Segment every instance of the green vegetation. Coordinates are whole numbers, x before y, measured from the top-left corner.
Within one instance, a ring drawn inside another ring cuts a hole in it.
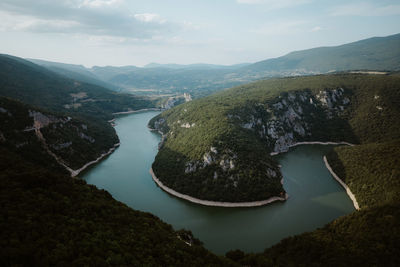
[[[296,72],[301,74],[324,73],[332,71],[365,70],[400,70],[400,54],[399,50],[400,42],[400,33],[385,37],[376,37],[338,46],[330,47],[322,47],[292,52],[284,56],[278,58],[261,61],[244,68],[249,72],[272,74],[278,74]]]
[[[0,248],[0,266],[168,266],[235,266],[229,260],[212,254],[202,247],[200,242],[191,235],[190,231],[174,231],[172,227],[151,214],[133,210],[125,205],[113,199],[109,193],[87,184],[83,181],[45,169],[22,158],[17,154],[0,146],[0,230]]]
[[[46,147],[57,156],[69,167],[73,169],[78,169],[90,161],[94,160],[101,154],[106,152],[118,142],[118,138],[115,133],[115,131],[110,125],[106,124],[107,128],[98,123],[89,121],[83,121],[69,117],[55,114],[6,98],[0,96],[0,129],[1,143],[5,146],[27,159],[32,161],[41,166],[53,166],[50,168],[58,171],[61,167],[47,151]],[[33,129],[34,124],[39,125],[39,134]]]
[[[284,151],[293,143],[301,141],[345,141],[358,144],[352,147],[337,147],[327,157],[334,170],[350,187],[361,206],[361,210],[340,218],[315,231],[288,238],[259,254],[246,254],[237,250],[226,253],[228,258],[218,257],[205,250],[189,230],[176,231],[151,214],[135,211],[115,200],[106,192],[77,179],[70,178],[67,173],[47,151],[46,147],[68,164],[77,167],[105,151],[118,140],[112,128],[104,121],[113,117],[110,113],[155,106],[153,101],[110,92],[98,87],[63,78],[42,68],[18,58],[0,56],[0,95],[25,101],[28,105],[4,97],[0,98],[0,218],[1,265],[71,265],[208,266],[236,265],[231,260],[242,266],[351,266],[368,265],[399,266],[400,230],[400,166],[399,162],[400,132],[400,74],[378,75],[340,74],[266,80],[235,88],[179,106],[156,117],[150,122],[150,126],[165,133],[164,141],[153,165],[154,172],[168,187],[204,199],[228,201],[252,201],[280,195],[284,192],[280,184],[281,175],[274,159],[267,154],[273,151]],[[25,131],[34,124],[35,116],[30,116],[29,111],[39,112],[51,122],[40,128],[46,142],[45,146],[34,130]],[[389,52],[384,55],[394,70],[400,60]],[[397,35],[391,37],[391,45],[396,44]],[[377,44],[373,38],[366,43]]]
[[[152,102],[125,95],[111,93],[103,89],[65,79],[21,59],[1,55],[0,110],[0,236],[1,242],[0,262],[1,266],[142,266],[236,266],[229,260],[212,254],[202,247],[200,241],[193,237],[190,231],[184,230],[174,231],[170,225],[166,224],[151,214],[136,211],[113,199],[109,193],[89,185],[79,179],[72,178],[60,162],[72,168],[77,168],[105,152],[118,141],[115,131],[104,119],[112,118],[111,112],[142,107],[140,103],[150,106]],[[72,96],[76,104],[82,104],[74,108],[66,108],[63,103],[69,103]],[[40,106],[32,106],[4,96],[11,96]]]
[[[74,80],[68,79],[44,68],[22,59],[6,55],[0,55],[0,95],[16,99],[28,104],[47,109],[54,112],[62,112],[88,119],[109,120],[113,118],[112,113],[124,111],[142,109],[156,106],[156,101],[141,97],[137,97],[129,94],[120,94],[98,86]]]
[[[262,253],[252,254],[245,254],[240,251],[230,251],[226,255],[237,262],[242,266],[399,266],[400,262],[399,258],[400,238],[400,204],[397,202],[382,206],[365,209],[340,218],[320,229],[285,239],[276,245],[266,250]]]
[[[398,266],[400,262],[398,257],[400,245],[400,197],[400,164],[399,160],[400,120],[400,77],[396,74],[391,75],[336,75],[296,78],[296,85],[286,80],[282,83],[282,88],[293,89],[294,85],[300,89],[307,88],[316,93],[321,89],[328,88],[343,87],[348,93],[350,103],[343,112],[338,114],[349,126],[345,128],[343,141],[356,142],[357,146],[343,146],[337,147],[326,157],[334,170],[345,182],[355,195],[360,206],[361,210],[337,219],[320,229],[285,239],[262,253],[252,254],[246,254],[239,250],[227,252],[226,256],[242,265],[253,266],[357,266],[365,265],[374,266]],[[271,87],[272,81],[254,84],[260,86],[259,90],[251,90],[242,96],[253,96],[258,94],[261,99],[262,86],[267,84]],[[334,141],[338,136],[339,128],[328,131]],[[234,90],[241,91],[240,87],[231,91],[234,95]]]
[[[104,82],[82,65],[67,64],[48,61],[35,59],[27,59],[36,64],[44,67],[54,72],[73,80],[75,80],[86,83],[92,84],[115,91],[120,91],[120,88],[114,85]]]
[[[15,149],[19,149],[31,154],[30,159],[35,157],[31,151],[30,146],[34,144],[40,147],[43,146],[33,132],[22,132],[26,128],[32,128],[33,120],[29,116],[29,110],[40,112],[50,119],[51,123],[40,130],[44,137],[46,145],[50,151],[54,153],[69,167],[73,169],[78,169],[87,163],[94,160],[118,143],[118,138],[112,126],[106,121],[113,119],[112,113],[155,107],[157,102],[148,98],[138,97],[128,94],[120,94],[95,85],[69,79],[23,59],[6,55],[0,55],[0,96],[18,100],[32,106],[24,106],[3,98],[1,103],[5,109],[12,108],[11,113],[17,112],[19,117],[7,116],[7,113],[0,114],[2,121],[2,131]],[[46,162],[49,156],[43,156],[36,160]],[[13,133],[13,127],[19,127],[20,133]],[[23,141],[27,137],[31,141]],[[42,149],[42,154],[46,152]]]
[[[395,203],[400,202],[400,138],[391,142],[377,143],[372,143],[351,147],[337,147],[328,157],[329,162],[339,177],[341,177],[354,193],[361,208],[366,208],[387,203]]]
[[[399,120],[400,78],[396,75],[344,74],[274,79],[262,81],[220,92],[208,97],[187,103],[167,111],[150,121],[150,126],[165,133],[165,138],[153,165],[154,171],[161,181],[175,190],[201,199],[231,201],[249,201],[266,199],[271,196],[281,195],[283,190],[279,182],[281,176],[274,160],[268,156],[269,152],[286,151],[291,144],[304,141],[345,141],[353,143],[361,143],[391,140],[399,136],[398,130],[400,126]],[[227,166],[232,162],[234,167]]]
[[[149,96],[157,96],[164,95],[173,96],[188,93],[195,98],[206,96],[223,89],[270,77],[277,77],[303,75],[311,75],[336,71],[361,70],[370,70],[393,71],[400,70],[399,62],[400,58],[399,48],[400,44],[400,34],[390,36],[366,39],[356,42],[333,47],[322,47],[293,52],[277,58],[264,60],[253,64],[241,64],[229,66],[223,66],[204,64],[181,65],[175,64],[149,64],[143,68],[133,66],[115,67],[110,66],[102,67],[85,68],[81,66],[36,60],[32,61],[53,71],[73,79],[99,85],[108,88],[125,90],[137,94]]]

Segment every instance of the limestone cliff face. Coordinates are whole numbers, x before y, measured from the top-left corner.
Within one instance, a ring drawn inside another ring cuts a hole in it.
[[[246,159],[251,158],[255,159],[262,155],[267,146],[260,146],[257,151],[247,151],[234,144],[230,144],[229,139],[222,138],[206,148],[196,157],[191,157],[176,150],[174,146],[177,139],[184,138],[191,131],[205,131],[202,123],[193,122],[188,117],[177,120],[160,116],[152,121],[149,125],[151,129],[159,131],[162,135],[161,141],[159,145],[159,152],[153,165],[154,171],[163,184],[179,192],[201,199],[206,200],[232,202],[254,201],[263,200],[276,196],[284,196],[285,192],[281,184],[282,176],[277,165],[267,158],[261,159],[251,163]],[[193,143],[184,145],[191,147],[196,140],[189,140]],[[263,155],[268,156],[268,152]]]
[[[319,127],[314,123],[323,120],[328,121],[334,118],[340,117],[346,108],[351,103],[343,88],[339,88],[328,90],[321,90],[318,94],[314,95],[308,91],[301,91],[285,93],[280,95],[269,103],[259,103],[252,107],[240,110],[235,114],[226,115],[235,123],[240,124],[242,128],[251,130],[258,134],[260,138],[267,142],[271,152],[282,152],[287,151],[290,146],[298,142],[305,141],[324,141],[314,134],[315,127]]]
[[[208,114],[209,110],[198,108],[192,110],[192,106],[188,105],[163,113],[150,122],[150,127],[162,133],[162,138],[153,168],[160,180],[168,186],[179,192],[184,193],[203,199],[202,196],[210,197],[207,200],[221,200],[208,193],[218,187],[218,197],[224,199],[224,194],[240,194],[246,192],[241,200],[259,200],[264,197],[279,196],[285,193],[281,185],[282,175],[277,164],[270,154],[287,151],[290,146],[298,142],[309,141],[340,141],[331,139],[330,135],[325,136],[324,132],[332,125],[337,126],[350,103],[350,94],[341,87],[317,91],[303,90],[283,92],[265,101],[254,101],[217,113],[218,119]],[[254,188],[258,188],[260,192],[269,192],[265,194],[257,192],[258,198],[251,199],[249,196]],[[199,189],[191,194],[193,186]]]

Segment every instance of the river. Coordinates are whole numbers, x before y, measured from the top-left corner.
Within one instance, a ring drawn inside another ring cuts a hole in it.
[[[292,149],[287,153],[276,156],[281,165],[284,178],[284,187],[290,197],[285,203],[276,203],[266,206],[251,208],[228,208],[208,207],[195,204],[174,197],[161,190],[153,181],[149,173],[151,165],[157,152],[157,146],[160,139],[159,135],[148,130],[147,124],[150,119],[160,112],[151,111],[122,116],[117,119],[115,128],[122,144],[115,152],[81,175],[87,182],[108,191],[118,200],[135,209],[152,213],[171,225],[177,230],[183,228],[191,230],[195,236],[203,242],[205,247],[218,254],[222,254],[232,249],[240,249],[246,252],[260,252],[286,237],[315,229],[322,226],[336,218],[354,211],[353,205],[343,189],[333,178],[324,165],[323,156],[332,146],[313,145],[299,146]]]

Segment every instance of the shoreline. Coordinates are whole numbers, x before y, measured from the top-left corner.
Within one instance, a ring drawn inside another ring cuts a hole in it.
[[[327,160],[326,156],[324,156],[323,159],[326,167],[329,171],[336,181],[338,181],[341,186],[345,189],[347,194],[352,201],[354,206],[356,210],[360,210],[359,205],[356,199],[354,194],[352,193],[350,189],[336,174],[332,169]]]
[[[198,204],[206,206],[225,207],[256,207],[266,205],[278,201],[284,201],[288,199],[288,195],[289,194],[285,193],[285,197],[272,197],[266,200],[249,202],[223,202],[203,200],[192,197],[178,192],[166,186],[158,179],[154,173],[151,167],[149,171],[154,181],[162,190],[176,197]]]
[[[71,176],[71,177],[75,177],[79,175],[79,174],[90,166],[96,163],[97,163],[105,157],[109,155],[115,151],[120,145],[120,142],[118,142],[105,153],[101,154],[98,158],[85,164],[81,168],[74,170],[68,166],[61,162],[58,162],[63,166],[70,172]],[[131,111],[123,112],[112,113],[112,115],[118,115],[135,113],[149,111],[160,111],[163,109],[157,108],[150,108],[146,109],[135,110]],[[106,121],[109,122],[114,128],[116,119],[114,117],[112,120]]]
[[[112,148],[110,148],[108,152],[102,154],[95,160],[89,162],[84,165],[80,168],[76,170],[74,170],[68,167],[67,170],[70,171],[71,175],[71,177],[76,177],[81,172],[91,165],[92,165],[98,162],[105,157],[109,155],[116,150],[116,148],[120,146],[120,143],[116,143]]]
[[[270,156],[274,156],[279,154],[288,152],[290,148],[295,147],[301,145],[316,145],[314,144],[321,145],[343,145],[354,146],[354,144],[346,142],[328,142],[314,141],[311,141],[307,142],[298,142],[288,146],[288,149],[287,149],[283,151],[272,152],[271,151]]]
[[[145,109],[135,110],[120,112],[112,113],[112,115],[116,115],[129,114],[141,112],[148,111],[161,111],[164,109],[160,108],[149,108]]]

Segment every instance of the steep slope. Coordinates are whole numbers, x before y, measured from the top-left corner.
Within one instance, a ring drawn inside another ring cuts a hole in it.
[[[317,230],[292,237],[286,238],[279,243],[261,253],[253,254],[245,254],[239,250],[227,252],[227,256],[237,262],[242,266],[399,266],[400,262],[398,255],[400,251],[400,206],[399,202],[393,202],[381,206],[365,209],[340,218]]]
[[[152,120],[149,125],[163,133],[163,142],[153,165],[153,170],[162,183],[178,192],[207,200],[240,202],[262,200],[272,196],[281,196],[283,191],[280,183],[281,175],[276,163],[268,154],[287,151],[289,147],[299,142],[309,141],[362,143],[390,141],[399,138],[400,123],[398,119],[400,113],[398,104],[400,87],[400,80],[398,76],[378,75],[340,74],[267,80],[231,89],[206,98],[187,103],[165,112]]]
[[[98,85],[115,90],[121,90],[133,92],[137,94],[149,96],[168,95],[181,95],[186,92],[196,98],[208,95],[220,90],[268,77],[277,77],[319,74],[336,71],[363,70],[395,71],[400,69],[400,34],[383,37],[376,37],[338,46],[328,47],[319,47],[300,51],[296,51],[280,57],[261,61],[253,64],[240,64],[227,66],[208,64],[191,64],[187,65],[173,64],[163,64],[151,63],[142,68],[134,66],[115,67],[111,66],[86,68],[82,66],[37,60],[32,61],[53,71],[73,79]]]
[[[89,162],[98,158],[114,149],[118,144],[118,139],[113,128],[106,124],[107,128],[90,121],[84,121],[67,116],[48,112],[4,97],[0,97],[0,141],[1,145],[42,167],[46,166],[53,170],[63,171],[67,170],[71,175],[75,175],[79,174],[79,169]]]
[[[23,138],[40,138],[31,144],[44,146],[48,156],[39,157],[44,163],[49,155],[73,175],[77,175],[82,167],[88,163],[98,159],[115,148],[118,141],[115,131],[108,121],[114,118],[113,112],[123,112],[151,107],[155,107],[155,100],[133,96],[128,94],[119,94],[104,88],[68,79],[37,65],[23,59],[6,55],[0,55],[0,97],[7,97],[21,101],[31,106],[25,106],[20,103],[13,102],[9,99],[1,98],[2,109],[6,111],[1,113],[2,125],[2,133],[7,140],[12,140],[21,134],[21,140],[12,142],[12,146],[20,147],[29,151],[30,144],[26,144]],[[19,133],[14,135],[12,126],[18,125]],[[14,113],[19,115],[14,117]]]
[[[268,77],[278,77],[319,74],[331,72],[354,70],[368,70],[391,71],[400,70],[400,34],[383,37],[376,37],[338,46],[328,47],[319,47],[300,51],[296,51],[280,57],[266,60],[243,66],[232,66],[224,68],[216,66],[203,64],[184,65],[170,64],[150,64],[150,68],[126,67],[96,67],[91,70],[103,80],[129,90],[139,90],[143,94],[178,94],[189,93],[196,98],[207,95],[223,89]]]
[[[331,71],[360,70],[400,70],[400,34],[383,37],[376,37],[338,46],[330,47],[322,47],[293,52],[278,58],[261,61],[244,68],[243,71],[258,72],[262,72],[271,74],[276,73],[284,73],[288,74],[293,73],[303,74],[324,73]]]
[[[44,68],[22,59],[6,55],[0,55],[0,95],[10,97],[35,106],[41,107],[58,112],[66,112],[83,116],[89,116],[104,119],[112,119],[111,113],[151,107],[155,107],[155,101],[127,94],[119,94],[98,86],[68,79]]]
[[[117,91],[121,90],[117,86],[104,82],[95,75],[88,69],[81,65],[68,64],[48,61],[36,59],[27,59],[36,64],[44,67],[54,72],[64,76],[71,79],[83,82],[100,86],[112,90]]]
[[[202,247],[200,242],[192,236],[190,232],[184,230],[176,231],[170,226],[151,214],[134,210],[113,199],[109,193],[87,184],[82,180],[74,179],[31,163],[17,154],[1,146],[0,151],[0,244],[0,266],[163,266],[237,266],[228,260],[212,254]]]

